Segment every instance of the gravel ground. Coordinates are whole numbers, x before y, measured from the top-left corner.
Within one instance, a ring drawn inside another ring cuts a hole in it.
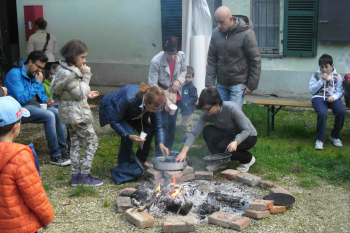
[[[42,125],[29,124],[25,124],[16,142],[27,144],[33,142],[34,146],[47,154],[39,155],[41,173],[44,187],[48,190],[47,194],[55,211],[55,217],[50,229],[44,232],[162,232],[162,224],[164,219],[160,218],[156,218],[154,227],[142,230],[136,227],[124,219],[123,214],[116,213],[115,208],[116,199],[120,190],[126,187],[134,187],[138,182],[132,182],[118,186],[114,185],[110,177],[105,178],[103,186],[95,189],[98,194],[96,197],[89,196],[77,197],[69,197],[69,194],[72,189],[68,184],[70,180],[70,167],[61,168],[49,165],[48,151]],[[286,213],[273,215],[270,218],[261,220],[252,220],[251,226],[242,231],[245,232],[284,232],[288,233],[293,232],[350,232],[350,200],[349,187],[333,186],[322,180],[317,181],[322,185],[319,187],[308,189],[301,188],[298,184],[299,180],[291,176],[284,176],[280,182],[274,184],[285,188],[295,195],[296,201],[293,206],[289,207]],[[197,232],[236,232],[233,230],[207,224],[207,221],[197,225]],[[115,132],[108,126],[101,128],[98,123],[98,107],[93,112],[95,119],[94,127],[98,136],[107,135],[115,135]],[[255,187],[246,187],[256,192],[256,197],[261,198],[270,191]],[[237,181],[226,181],[219,177],[215,177],[222,182],[227,182],[227,186]],[[62,174],[62,180],[56,180],[56,174]],[[99,103],[98,99],[91,103]]]

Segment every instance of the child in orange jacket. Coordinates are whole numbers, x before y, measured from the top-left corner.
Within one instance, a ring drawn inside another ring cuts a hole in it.
[[[30,113],[25,109],[13,98],[9,96],[0,97],[0,190],[0,233],[4,232],[11,233],[28,232],[32,233],[37,231],[41,228],[48,229],[54,217],[53,209],[48,198],[45,194],[39,174],[38,167],[35,161],[36,155],[30,147],[21,144],[13,143],[13,141],[18,135],[20,131],[21,118],[30,116]]]

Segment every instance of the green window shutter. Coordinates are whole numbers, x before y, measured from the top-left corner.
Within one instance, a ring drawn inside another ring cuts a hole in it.
[[[284,55],[297,56],[316,56],[317,48],[317,20],[318,4],[318,0],[285,0],[284,19],[284,28],[283,51]]]
[[[182,37],[182,0],[161,0],[161,11],[162,33],[162,38],[163,44],[164,44],[165,39],[170,36],[175,36],[180,38],[181,41]]]

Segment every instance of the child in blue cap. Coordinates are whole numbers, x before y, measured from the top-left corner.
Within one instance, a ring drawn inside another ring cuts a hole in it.
[[[0,232],[36,232],[41,228],[48,229],[54,217],[53,209],[49,201],[48,197],[46,197],[35,161],[35,154],[31,147],[13,142],[20,132],[21,118],[30,116],[29,111],[21,106],[15,99],[9,96],[0,97],[0,190]]]

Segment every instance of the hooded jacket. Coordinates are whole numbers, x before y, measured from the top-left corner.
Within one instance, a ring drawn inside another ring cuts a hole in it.
[[[92,75],[91,73],[85,71],[81,72],[76,66],[70,66],[63,60],[59,62],[60,65],[57,69],[55,77],[51,83],[50,90],[61,96],[61,100],[58,108],[60,121],[65,124],[93,123],[93,116],[87,101],[87,97],[90,91],[89,83]]]
[[[26,232],[31,233],[35,232],[52,221],[54,217],[53,209],[49,201],[48,197],[46,197],[39,174],[35,166],[34,156],[30,147],[21,144],[5,142],[0,142],[0,233],[22,233]]]
[[[313,95],[312,99],[313,98],[318,97],[322,97],[325,101],[328,97],[332,96],[334,99],[334,101],[340,99],[343,95],[343,90],[342,79],[341,75],[337,73],[335,68],[334,67],[332,71],[330,74],[331,79],[326,81],[322,79],[322,73],[320,69],[312,75],[312,76],[309,83],[309,90]]]
[[[142,105],[142,99],[138,98],[137,94],[140,88],[138,85],[127,85],[119,90],[107,95],[101,100],[100,105],[99,113],[100,125],[102,127],[108,124],[121,136],[129,137],[129,132],[124,128],[123,122],[134,119],[142,114],[142,122],[147,122],[150,118],[152,128],[155,132],[156,138],[156,144],[164,143],[164,135],[162,126],[162,122],[161,113],[157,111],[156,113],[144,111],[139,107]],[[141,125],[141,119],[140,122]]]
[[[253,30],[253,23],[245,16],[234,16],[234,26],[224,33],[220,32],[217,27],[213,31],[209,48],[207,61],[208,62],[205,87],[215,86],[215,80],[221,84],[233,85],[245,83],[247,87],[252,90],[256,90],[258,85],[261,71],[261,57],[255,34]]]
[[[31,78],[28,77],[24,64],[25,60],[20,60],[17,62],[15,62],[14,67],[7,74],[5,78],[5,86],[8,90],[8,95],[14,97],[23,107],[27,102],[31,100],[37,95],[40,103],[45,103],[48,99],[45,92],[42,82],[37,81],[35,77]]]
[[[148,79],[148,83],[154,86],[160,86],[164,91],[168,89],[171,82],[177,80],[180,82],[180,85],[184,85],[187,69],[185,61],[185,52],[179,51],[177,56],[175,62],[173,73],[173,75],[171,78],[170,70],[166,56],[164,51],[162,51],[155,56],[154,56],[151,62]],[[178,93],[181,95],[181,92]]]

